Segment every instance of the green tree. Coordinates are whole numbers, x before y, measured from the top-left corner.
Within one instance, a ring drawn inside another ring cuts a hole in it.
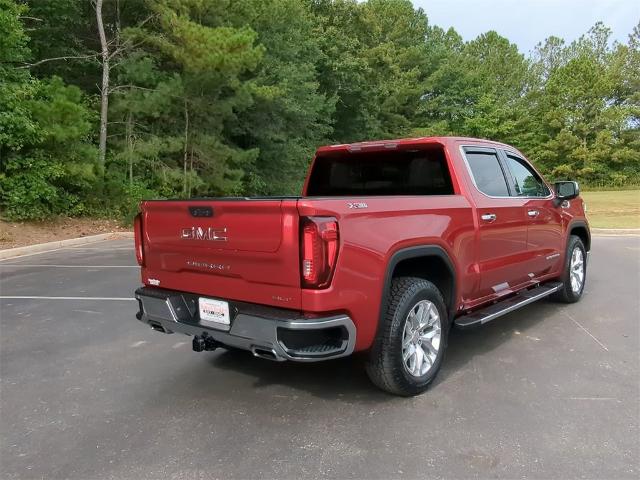
[[[424,92],[423,84],[434,67],[429,45],[424,41],[430,31],[424,11],[414,9],[409,0],[372,0],[362,3],[351,0],[317,0],[312,3],[317,24],[314,34],[320,39],[321,55],[318,60],[318,73],[321,89],[327,97],[336,96],[336,110],[334,124],[334,138],[338,141],[350,141],[394,137],[408,134],[414,126],[420,107],[420,99]]]
[[[25,15],[28,9],[11,0],[0,0],[0,30],[5,33],[0,37],[0,196],[7,216],[11,218],[43,218],[51,214],[78,214],[85,211],[95,177],[92,169],[95,151],[87,141],[91,126],[91,115],[81,91],[76,87],[66,86],[57,76],[45,81],[33,79],[28,70],[23,67],[30,58],[28,42],[20,16]]]
[[[235,3],[217,18],[225,18],[236,27],[248,23],[257,33],[256,41],[263,48],[263,55],[252,76],[253,105],[240,113],[226,131],[243,149],[256,150],[258,154],[253,168],[245,172],[246,193],[275,194],[294,194],[300,192],[308,163],[316,146],[328,142],[332,131],[332,119],[335,108],[335,99],[321,92],[315,63],[321,52],[318,39],[309,33],[314,29],[313,19],[310,8],[301,0],[249,0]]]
[[[26,13],[26,8],[12,0],[0,0],[0,149],[0,169],[3,168],[4,159],[10,150],[18,150],[25,144],[35,141],[37,137],[36,127],[25,105],[25,100],[33,95],[35,87],[28,70],[19,68],[26,62],[30,54],[27,44],[28,38],[19,17]]]
[[[0,187],[6,216],[10,218],[40,219],[53,215],[77,215],[90,212],[99,200],[91,195],[97,183],[96,149],[89,141],[92,125],[92,114],[84,101],[82,92],[76,87],[64,85],[61,79],[54,77],[46,81],[33,81],[29,97],[23,100],[23,106],[34,133],[23,139],[23,143],[8,150],[3,160],[3,176],[0,180]]]
[[[598,23],[585,35],[565,48],[559,45],[552,51],[539,49],[533,70],[540,75],[528,98],[528,117],[535,127],[536,141],[531,147],[531,154],[554,178],[576,177],[592,183],[622,183],[631,178],[637,178],[640,172],[637,137],[637,102],[633,85],[634,75],[629,67],[634,61],[633,36],[629,46],[610,43],[610,30]]]
[[[419,135],[467,135],[505,141],[518,147],[552,178],[577,178],[590,184],[621,185],[640,182],[640,24],[624,43],[611,42],[610,30],[598,23],[579,40],[566,44],[562,38],[549,37],[527,59],[506,39],[491,30],[466,43],[453,29],[445,30],[428,22],[427,15],[408,0],[104,0],[102,18],[109,67],[108,114],[108,139],[103,170],[98,163],[100,97],[103,63],[95,5],[85,0],[0,0],[0,200],[4,214],[16,218],[33,218],[56,214],[104,214],[131,218],[141,198],[298,193],[313,151],[320,144]]]
[[[133,62],[128,62],[129,76],[133,82],[129,94],[123,97],[120,102],[134,101],[132,106],[121,105],[119,110],[133,113],[139,106],[140,96],[132,92],[138,88],[165,91],[165,99],[155,103],[156,95],[142,96],[147,108],[143,113],[148,119],[156,119],[148,132],[151,136],[148,141],[160,148],[158,156],[167,168],[162,173],[182,171],[182,194],[188,194],[186,186],[189,173],[196,170],[203,181],[191,187],[192,193],[200,195],[223,195],[243,192],[243,173],[250,168],[257,155],[257,150],[239,148],[224,132],[236,119],[238,114],[252,105],[255,83],[244,79],[244,75],[256,69],[264,50],[255,45],[255,32],[246,27],[238,28],[208,25],[206,16],[202,16],[203,3],[191,0],[168,2],[149,2],[156,19],[141,28],[133,28],[123,31],[124,35],[142,44],[147,56],[138,56],[151,67],[147,68],[149,86],[139,86],[136,75],[145,75],[145,70]],[[162,64],[162,75],[153,73],[157,64]],[[169,93],[165,88],[167,83],[173,87]],[[179,144],[183,147],[179,151],[175,146]]]
[[[421,132],[465,135],[506,141],[516,133],[520,101],[526,87],[527,65],[525,58],[518,51],[516,46],[493,31],[481,35],[474,40],[463,45],[458,38],[438,67],[428,78],[424,98]]]

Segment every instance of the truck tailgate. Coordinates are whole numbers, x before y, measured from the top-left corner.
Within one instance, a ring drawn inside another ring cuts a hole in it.
[[[296,309],[300,309],[300,288],[297,199],[277,199],[263,200],[241,199],[217,200],[151,201],[141,204],[144,258],[142,280],[145,285],[196,293],[217,298],[239,300]]]

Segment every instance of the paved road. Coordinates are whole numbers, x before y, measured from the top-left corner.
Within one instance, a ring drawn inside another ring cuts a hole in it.
[[[136,304],[129,299],[139,280],[130,241],[118,240],[0,262],[0,390],[0,478],[146,479],[151,478],[391,478],[437,477],[636,478],[640,475],[640,331],[640,238],[594,238],[586,296],[579,304],[564,306],[545,301],[505,317],[477,331],[452,333],[448,358],[436,383],[425,395],[410,399],[390,397],[370,385],[357,358],[316,365],[277,364],[235,352],[192,353],[188,336],[156,334],[134,319]],[[101,297],[105,299],[6,298],[15,297]]]

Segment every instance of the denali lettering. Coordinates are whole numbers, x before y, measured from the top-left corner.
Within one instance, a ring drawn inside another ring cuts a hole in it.
[[[225,235],[227,232],[227,228],[225,227],[217,229],[210,227],[206,228],[193,226],[192,227],[182,228],[181,233],[181,238],[189,240],[200,240],[219,241],[226,242],[229,238]]]
[[[292,298],[290,297],[283,297],[278,295],[274,295],[273,294],[272,299],[276,301],[288,302],[292,300]]]
[[[197,261],[187,260],[186,263],[188,266],[200,268],[204,268],[212,270],[228,270],[231,268],[230,265],[222,264],[217,264]]]

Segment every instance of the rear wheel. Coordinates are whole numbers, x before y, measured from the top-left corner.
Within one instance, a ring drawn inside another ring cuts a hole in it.
[[[435,378],[441,366],[446,346],[446,336],[448,329],[448,319],[444,301],[440,292],[434,284],[426,280],[413,277],[401,277],[393,280],[386,313],[379,327],[378,334],[366,365],[367,372],[372,382],[382,389],[397,395],[410,396],[422,393]]]
[[[581,239],[577,236],[571,235],[568,240],[564,269],[562,279],[563,284],[562,288],[553,295],[553,299],[567,303],[574,303],[580,300],[584,290],[586,279],[587,256],[585,247]]]

